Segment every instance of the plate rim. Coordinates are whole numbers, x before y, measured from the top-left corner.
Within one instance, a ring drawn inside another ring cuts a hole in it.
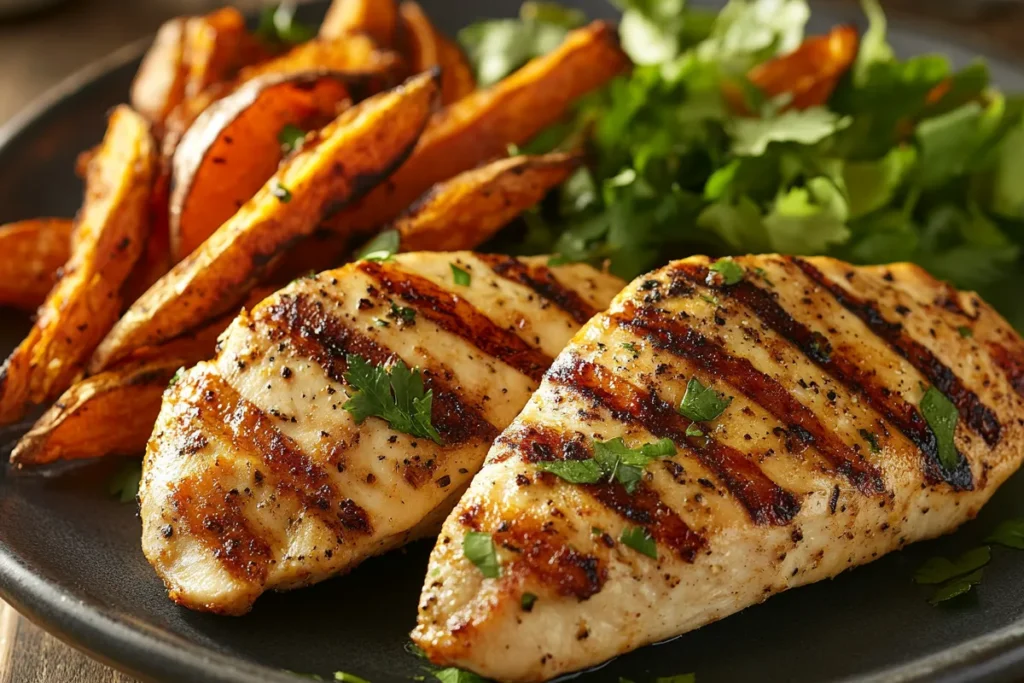
[[[301,674],[280,670],[222,652],[152,626],[147,621],[126,619],[103,606],[97,599],[86,599],[32,572],[10,546],[0,542],[0,598],[29,620],[64,643],[109,666],[144,681],[186,680],[198,683],[294,683],[307,678]],[[1024,672],[1024,613],[1016,622],[993,632],[959,643],[952,648],[877,671],[841,679],[841,683],[907,683],[1012,680],[1004,676]],[[75,96],[113,72],[142,57],[155,38],[155,31],[132,41],[78,69],[38,95],[0,127],[0,155],[27,134],[61,102]],[[936,19],[891,8],[887,10],[888,32],[912,34],[942,44],[950,44],[983,58],[988,65],[1024,75],[1024,57],[1013,55],[1006,46],[986,44],[975,29],[966,38]],[[850,4],[831,0],[817,6],[828,12],[850,12]],[[6,462],[2,465],[9,474],[13,466]]]

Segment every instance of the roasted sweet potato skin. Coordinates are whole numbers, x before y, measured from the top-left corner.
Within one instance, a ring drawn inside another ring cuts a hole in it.
[[[572,32],[558,49],[534,60],[492,87],[474,92],[444,109],[436,115],[409,159],[391,178],[350,209],[340,213],[328,222],[335,230],[372,232],[389,222],[434,184],[469,169],[489,159],[504,156],[509,144],[523,144],[543,129],[563,117],[574,100],[600,86],[627,69],[631,63],[619,45],[615,27],[605,22],[595,22]]]
[[[144,57],[132,85],[130,99],[132,107],[152,122],[161,123],[172,110],[184,100],[188,71],[185,55],[186,51],[185,36],[186,18],[178,17],[165,22],[157,32],[153,44]]]
[[[540,156],[518,156],[499,160],[456,176],[432,188],[395,221],[392,227],[399,231],[402,251],[448,251],[471,250],[483,243],[515,217],[538,202],[552,189],[566,180],[581,163],[581,157],[573,154],[553,153]]]
[[[319,37],[329,39],[335,39],[350,35],[365,34],[374,40],[380,47],[389,48],[394,45],[398,26],[398,9],[394,0],[334,0],[328,10],[319,30]]]
[[[447,105],[461,99],[476,89],[475,79],[470,66],[460,48],[436,29],[418,3],[407,0],[399,5],[399,14],[402,28],[403,50],[412,72],[416,73],[438,66],[442,68],[442,104]]]
[[[174,262],[179,261],[193,251],[258,191],[277,169],[284,155],[278,134],[289,124],[305,130],[317,129],[334,118],[350,101],[350,87],[345,75],[338,73],[305,72],[296,74],[271,74],[251,80],[230,95],[216,102],[203,112],[178,145],[173,158],[173,189],[169,203],[170,241]]]
[[[197,327],[239,303],[280,254],[315,230],[324,217],[360,196],[385,178],[407,158],[436,107],[438,92],[437,73],[417,75],[401,86],[371,98],[345,111],[297,154],[287,159],[264,187],[197,249],[168,273],[133,304],[94,353],[89,372],[99,372],[140,347],[159,344]]]
[[[217,100],[226,96],[250,80],[269,74],[290,74],[321,70],[344,72],[378,77],[377,88],[381,89],[392,85],[400,70],[401,59],[394,53],[378,49],[373,40],[365,36],[349,36],[338,40],[314,40],[301,44],[274,58],[242,69],[233,81],[215,84],[195,96],[183,100],[167,117],[164,147],[164,152],[169,155],[198,116]]]
[[[798,110],[825,104],[843,75],[851,66],[857,54],[859,40],[856,28],[846,25],[834,27],[827,35],[809,37],[794,51],[758,65],[749,72],[748,79],[769,97],[777,97],[787,93],[791,98],[785,108]]]
[[[122,308],[121,289],[142,252],[149,229],[148,202],[156,163],[154,145],[147,120],[123,104],[114,109],[109,120],[107,132],[99,150],[91,161],[87,176],[85,201],[77,219],[72,240],[71,256],[63,270],[63,276],[39,310],[37,320],[26,338],[13,352],[0,370],[0,425],[21,419],[29,406],[52,400],[70,386],[97,345],[116,320]]]
[[[81,380],[66,391],[21,439],[12,453],[10,461],[20,467],[42,465],[57,461],[119,455],[141,455],[152,432],[165,390],[179,368],[191,366],[214,356],[217,338],[235,317],[225,314],[194,334],[186,335],[159,346],[141,349],[109,370]],[[257,287],[247,301],[248,306],[254,306],[274,290]]]
[[[69,258],[73,220],[64,218],[37,218],[0,226],[0,306],[10,306],[29,310],[33,310],[41,304],[56,281],[59,270]]]

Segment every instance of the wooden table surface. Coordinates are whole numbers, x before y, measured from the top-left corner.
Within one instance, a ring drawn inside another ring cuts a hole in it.
[[[31,100],[69,74],[118,47],[150,33],[164,20],[175,15],[200,13],[213,7],[225,4],[224,0],[66,0],[59,8],[33,16],[0,22],[0,125]],[[47,634],[0,601],[0,683],[131,683],[134,679],[93,660]],[[882,0],[885,6],[902,14],[925,16],[931,22],[944,22],[970,32],[1005,51],[1024,56],[1024,47],[1019,38],[1024,27],[1024,0],[1007,0],[990,4],[980,11],[972,8],[973,3],[962,0]],[[265,4],[260,0],[247,0],[229,3],[250,8]]]

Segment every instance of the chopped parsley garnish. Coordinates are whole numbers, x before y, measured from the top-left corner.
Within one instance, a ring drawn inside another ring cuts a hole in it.
[[[973,337],[973,331],[970,327],[964,326],[960,326],[957,328],[959,335],[963,338],[969,338]]]
[[[185,371],[185,367],[181,367],[176,370],[174,374],[171,378],[168,383],[168,388],[173,387],[180,381],[182,373]]]
[[[400,244],[400,235],[398,231],[393,229],[389,229],[381,232],[368,242],[356,255],[356,260],[374,261],[383,262],[392,260],[394,255],[398,252]]]
[[[278,140],[281,145],[282,151],[287,154],[298,148],[304,140],[307,132],[295,124],[289,123],[283,126],[278,134]]]
[[[709,303],[715,306],[719,306],[721,301],[715,296],[711,295],[701,294],[700,298]]]
[[[732,397],[725,397],[713,390],[710,386],[706,387],[694,376],[689,381],[683,398],[678,408],[678,412],[687,418],[695,422],[705,422],[717,419],[732,402]]]
[[[880,448],[878,444],[876,435],[868,430],[863,428],[858,430],[860,435],[868,443],[872,453],[876,453],[880,452]]]
[[[638,526],[625,528],[621,534],[619,540],[625,545],[637,551],[654,559],[658,558],[657,546],[653,538],[645,527]]]
[[[471,282],[470,274],[465,270],[453,263],[450,265],[454,283],[460,286],[470,286]]]
[[[591,484],[603,481],[616,481],[623,485],[627,492],[632,495],[643,476],[644,468],[654,459],[671,456],[676,453],[675,444],[669,439],[662,439],[654,443],[644,444],[635,448],[629,448],[621,437],[605,442],[595,442],[593,458],[582,460],[569,460],[547,461],[537,463],[538,469],[554,474],[571,483],[578,484]]]
[[[958,414],[956,406],[943,394],[933,386],[928,388],[921,400],[919,406],[922,414],[935,436],[938,448],[938,456],[942,467],[948,471],[952,471],[957,467],[960,456],[955,446],[954,437]]]
[[[527,592],[522,595],[521,600],[521,606],[522,610],[528,612],[532,611],[534,605],[537,599],[536,595],[532,593]]]
[[[773,282],[767,277],[767,273],[764,268],[760,267],[755,267],[755,272],[765,283],[774,288]]]
[[[941,557],[931,558],[914,573],[914,582],[923,585],[938,585],[928,602],[935,605],[967,593],[982,580],[982,568],[989,563],[991,555],[989,546],[982,546],[968,551],[954,560]]]
[[[432,672],[433,676],[442,683],[489,683],[486,679],[474,673],[456,668],[448,668]]]
[[[622,348],[628,351],[632,354],[634,359],[638,358],[639,354],[639,350],[636,345],[632,342],[626,342],[621,344]]]
[[[141,463],[133,460],[124,464],[109,480],[108,490],[111,495],[122,503],[132,502],[137,496],[142,474]]]
[[[287,203],[291,201],[292,197],[291,191],[276,180],[271,189],[271,193],[283,203]]]
[[[498,578],[501,574],[501,569],[494,544],[490,533],[471,531],[466,534],[463,543],[463,550],[464,556],[480,569],[481,573],[487,578]]]
[[[336,671],[333,677],[335,681],[340,681],[346,683],[370,683],[366,679],[346,672]]]
[[[380,318],[373,318],[374,322],[376,326],[381,327],[390,327],[390,322],[384,319]]]
[[[704,432],[698,427],[696,423],[692,423],[688,425],[685,431],[685,435],[689,437],[700,437],[704,436]]]
[[[255,33],[258,38],[268,43],[286,45],[296,45],[312,39],[316,33],[315,29],[295,19],[295,7],[293,3],[283,3],[279,5],[272,5],[266,8],[261,12],[260,21]]]
[[[996,528],[985,540],[989,542],[1020,550],[1024,550],[1024,519],[1011,519],[1000,523]]]
[[[342,407],[351,413],[357,424],[361,424],[367,417],[378,417],[387,421],[392,429],[418,437],[429,438],[440,445],[441,441],[440,435],[431,423],[432,391],[425,391],[422,374],[419,369],[411,370],[403,361],[398,360],[389,367],[373,365],[360,355],[351,354],[346,357],[348,369],[344,376],[349,388],[350,397]]]
[[[390,304],[390,309],[389,316],[405,323],[410,323],[414,321],[416,316],[416,310],[411,308],[400,306],[392,301]]]
[[[719,275],[723,284],[727,286],[735,285],[743,279],[744,271],[743,267],[730,257],[725,257],[718,260],[710,266],[710,271]],[[709,274],[709,280],[708,284],[714,284],[714,276]]]

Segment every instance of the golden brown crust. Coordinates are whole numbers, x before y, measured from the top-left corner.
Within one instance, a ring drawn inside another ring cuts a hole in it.
[[[0,226],[0,306],[12,306],[32,311],[42,303],[56,281],[59,269],[67,262],[70,254],[70,240],[74,221],[64,218],[36,218]]]

